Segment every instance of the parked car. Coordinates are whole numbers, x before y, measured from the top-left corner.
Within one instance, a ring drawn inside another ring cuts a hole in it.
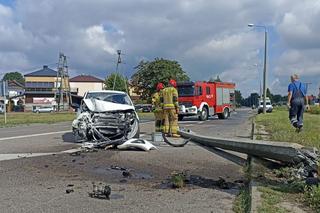
[[[4,113],[4,109],[2,105],[0,105],[0,114]]]
[[[273,109],[273,107],[269,98],[266,98],[266,111],[267,113],[271,113]],[[261,100],[259,101],[258,114],[263,112],[263,100]]]
[[[151,105],[147,104],[149,105],[144,105],[142,108],[142,112],[151,112],[152,110],[152,105]]]
[[[54,111],[54,108],[51,106],[44,106],[42,107],[38,107],[33,110],[33,112],[38,113],[50,113]]]

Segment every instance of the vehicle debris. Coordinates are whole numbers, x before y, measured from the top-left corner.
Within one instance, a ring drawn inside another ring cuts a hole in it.
[[[132,174],[128,171],[123,171],[122,173],[123,177],[127,178],[132,176]]]
[[[66,189],[66,193],[68,194],[74,192],[74,190],[72,189]]]
[[[104,199],[110,200],[111,191],[111,187],[109,185],[105,185],[101,183],[100,182],[97,186],[95,182],[92,182],[92,186],[93,188],[92,192],[89,192],[89,196],[93,198]]]
[[[138,149],[146,151],[155,150],[157,150],[157,147],[152,144],[148,141],[143,139],[139,139],[133,138],[128,140],[122,144],[117,146],[117,148],[121,150],[128,149]]]

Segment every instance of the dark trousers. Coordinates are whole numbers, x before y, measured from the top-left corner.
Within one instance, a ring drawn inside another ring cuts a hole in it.
[[[303,122],[304,104],[304,98],[296,98],[291,101],[291,106],[289,112],[289,117],[291,124],[295,127],[301,127],[303,126]]]

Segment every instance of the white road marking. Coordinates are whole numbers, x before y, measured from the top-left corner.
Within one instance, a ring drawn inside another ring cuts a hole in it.
[[[69,154],[74,153],[82,150],[80,149],[82,148],[78,148],[76,149],[72,149],[59,152],[40,153],[16,153],[4,154],[0,154],[0,161],[12,160],[17,159],[26,158],[42,156],[45,156],[57,154],[62,154],[67,153]]]
[[[34,134],[26,135],[16,136],[10,137],[0,138],[0,141],[10,140],[17,139],[25,138],[34,137],[43,136],[57,134],[72,132],[69,130],[67,130],[65,131],[50,132],[44,133]]]

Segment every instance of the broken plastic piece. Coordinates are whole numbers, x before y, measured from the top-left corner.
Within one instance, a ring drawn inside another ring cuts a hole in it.
[[[139,139],[133,138],[128,140],[122,144],[117,146],[118,149],[128,149],[133,148],[140,149],[146,151],[153,150],[151,149],[157,150],[157,148],[152,144],[148,141],[143,139]]]

